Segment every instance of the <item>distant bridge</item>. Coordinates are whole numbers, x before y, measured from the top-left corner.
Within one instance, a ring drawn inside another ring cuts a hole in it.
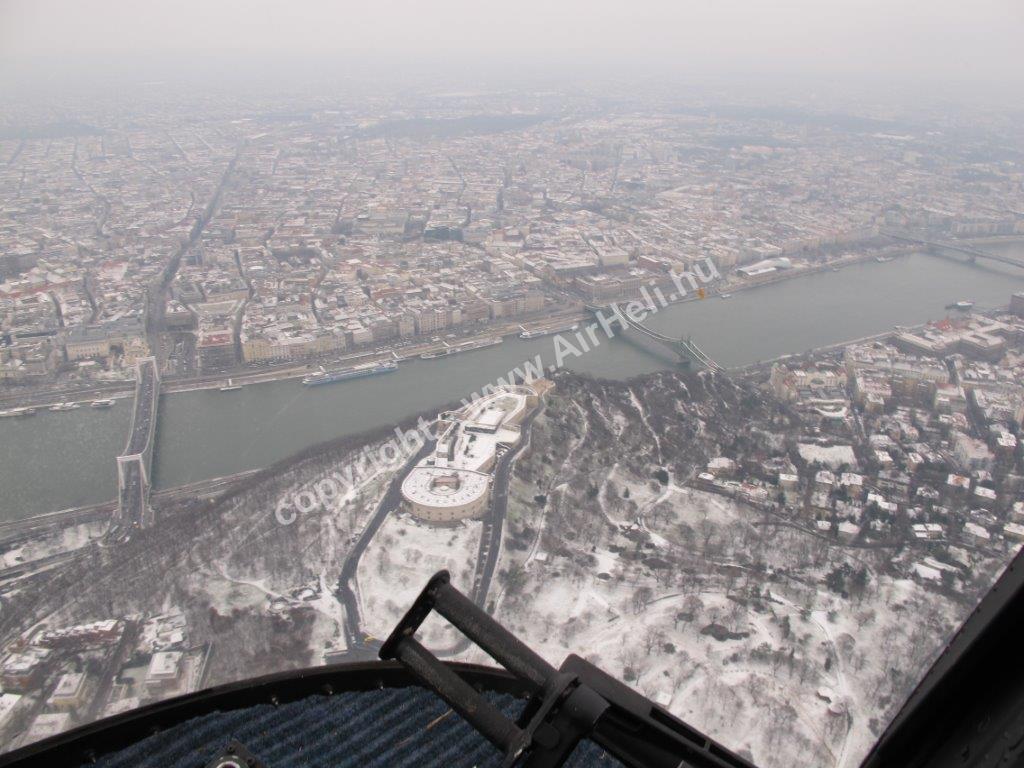
[[[117,459],[118,483],[118,508],[107,534],[109,540],[126,540],[134,529],[148,526],[152,521],[152,513],[149,503],[151,485],[153,449],[155,440],[160,384],[158,366],[154,357],[139,359],[136,365],[136,384],[131,425],[125,449]]]
[[[888,231],[881,231],[880,234],[898,241],[924,246],[934,250],[947,250],[967,255],[972,263],[977,259],[985,259],[1018,267],[1024,269],[1024,261],[1010,257],[982,250],[961,244],[929,239],[928,236],[917,236],[907,233],[899,233]]]
[[[634,331],[638,340],[643,340],[654,345],[667,349],[675,354],[684,362],[694,361],[706,368],[713,371],[723,371],[722,367],[709,356],[701,350],[697,344],[688,338],[672,338],[651,329],[630,317],[614,305],[606,306],[587,305],[587,309],[594,314],[608,310],[613,312],[612,323],[616,322],[620,325],[624,325],[626,329]]]

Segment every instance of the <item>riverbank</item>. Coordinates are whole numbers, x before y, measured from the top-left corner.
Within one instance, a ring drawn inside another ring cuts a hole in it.
[[[413,344],[357,352],[325,360],[299,364],[289,363],[257,369],[242,367],[231,371],[185,379],[167,378],[162,383],[162,395],[240,387],[300,379],[319,367],[336,368],[366,363],[394,360],[403,363],[443,350],[445,345],[434,339]],[[713,298],[728,299],[734,295],[830,271],[838,271],[851,266],[883,258],[887,261],[919,253],[920,247],[894,244],[881,249],[846,255],[816,264],[801,264],[755,279],[739,277],[734,271],[711,285],[703,296],[694,291],[667,303],[658,310]],[[93,384],[78,388],[52,388],[26,392],[11,392],[0,394],[0,410],[30,407],[42,410],[61,403],[89,406],[93,401],[103,399],[120,400],[130,398],[134,392],[134,381]],[[524,330],[539,330],[557,325],[586,322],[591,319],[590,312],[571,310],[514,320],[498,326],[489,326],[474,334],[459,335],[454,341],[460,344],[470,344],[497,337],[504,339],[518,336]],[[958,241],[975,245],[984,244],[1024,245],[1024,237],[995,237]],[[729,369],[741,371],[748,366]]]
[[[1024,235],[1004,235],[1000,236],[976,237],[964,239],[959,239],[951,241],[960,244],[964,244],[970,246],[995,245],[1010,245],[1012,246],[1024,244]]]
[[[607,339],[576,356],[559,358],[554,336],[518,339],[520,322],[507,323],[504,343],[439,359],[409,359],[390,375],[358,378],[332,386],[307,388],[292,379],[278,380],[282,371],[259,371],[264,381],[233,392],[218,392],[212,382],[197,391],[186,386],[161,401],[152,479],[156,489],[174,487],[270,465],[311,445],[400,421],[406,415],[428,411],[442,403],[465,397],[541,356],[546,370],[553,362],[584,375],[622,380],[673,367],[673,363],[654,356],[620,338]],[[978,307],[1005,306],[1013,292],[1024,290],[1024,275],[1014,268],[991,268],[919,253],[884,264],[862,255],[858,263],[847,262],[837,274],[826,264],[785,274],[768,289],[763,285],[744,287],[728,299],[691,300],[653,312],[644,323],[653,330],[673,338],[691,338],[724,368],[739,369],[782,356],[839,344],[946,317],[949,302],[971,298]],[[0,521],[105,501],[116,496],[115,456],[123,447],[132,409],[120,399],[116,407],[104,409],[81,408],[57,414],[41,409],[31,418],[0,420]],[[551,325],[551,317],[539,316],[521,324],[526,327]],[[1024,259],[1024,247],[1007,254]]]
[[[241,386],[302,378],[320,366],[336,367],[394,359],[400,362],[439,351],[445,346],[437,341],[429,340],[408,345],[362,351],[325,360],[299,364],[289,363],[257,369],[247,366],[210,375],[179,379],[168,377],[162,383],[161,390],[163,394],[219,389],[229,384]],[[14,390],[0,393],[0,410],[26,407],[47,408],[62,402],[84,405],[96,399],[117,399],[131,396],[134,391],[134,380],[119,382],[98,382],[79,387],[49,387],[26,391]],[[701,296],[694,292],[670,302],[666,306],[698,301],[717,294],[744,291],[846,266],[875,258],[875,251],[853,255],[815,265],[779,271],[764,278],[754,280],[737,278],[732,273],[711,287],[712,293]],[[570,310],[517,319],[495,326],[489,326],[472,335],[459,335],[459,343],[482,341],[490,337],[508,338],[519,335],[523,329],[534,330],[562,323],[583,322],[591,317],[586,310]]]
[[[766,371],[776,364],[785,362],[800,363],[814,357],[827,354],[852,345],[889,341],[898,333],[908,332],[915,333],[925,330],[929,326],[929,322],[912,325],[902,325],[886,331],[853,339],[817,347],[802,353],[789,353],[766,360],[742,366],[737,366],[727,369],[730,374],[740,376],[749,376]],[[1009,306],[1005,305],[997,308],[971,312],[972,315],[996,316],[1009,311]]]
[[[865,336],[815,348],[801,353],[791,353],[746,365],[729,368],[727,372],[732,375],[747,376],[770,370],[775,364],[788,362],[797,363],[853,345],[885,341],[890,340],[897,331],[894,329],[876,334]],[[909,326],[900,329],[914,331],[924,328],[926,324],[915,326]]]
[[[116,499],[96,504],[75,507],[34,515],[21,519],[0,521],[0,543],[11,544],[23,538],[32,536],[41,530],[109,519],[116,509]],[[221,477],[212,478],[176,487],[152,492],[151,500],[157,504],[196,498],[212,498],[218,496],[227,490],[234,484],[242,481],[258,473],[260,469],[252,469]]]
[[[33,515],[22,519],[0,521],[0,542],[10,544],[43,529],[108,519],[116,507],[116,500],[112,500],[94,504],[75,507]],[[233,485],[267,470],[264,466],[160,490],[153,490],[152,500],[157,504],[194,498],[213,498],[230,489]],[[768,370],[774,363],[787,361],[794,362],[840,349],[848,345],[889,339],[897,330],[891,329],[880,333],[846,340],[818,347],[803,353],[791,353],[743,366],[735,366],[728,369],[729,375],[744,376],[753,376]],[[918,330],[924,327],[923,323],[915,326],[901,326],[901,330]]]
[[[303,378],[321,365],[330,368],[395,359],[401,363],[445,348],[439,341],[426,340],[406,345],[366,350],[325,360],[306,363],[288,363],[257,369],[247,366],[211,375],[183,379],[167,378],[162,384],[162,392],[168,394],[220,389],[228,384],[244,386]],[[800,263],[789,269],[782,269],[760,278],[743,278],[732,272],[709,286],[703,298],[695,291],[667,303],[666,307],[744,292],[826,272],[839,270],[882,257],[896,259],[922,252],[918,246],[893,244],[881,248],[849,254],[817,263]],[[63,401],[85,405],[96,399],[118,399],[131,396],[134,390],[134,380],[121,382],[95,383],[81,387],[53,387],[27,391],[14,390],[0,393],[0,410],[26,407],[47,408]],[[491,337],[507,338],[517,336],[525,329],[540,329],[562,323],[582,322],[590,318],[586,311],[569,310],[519,319],[484,328],[477,333],[456,336],[458,343],[479,342]],[[985,245],[1024,246],[1024,236],[1001,236],[955,240],[959,244],[978,246]]]
[[[161,394],[169,394],[220,389],[229,385],[245,387],[249,385],[299,379],[320,368],[339,368],[364,363],[393,360],[403,362],[419,358],[422,354],[431,354],[445,349],[445,344],[430,340],[404,346],[370,350],[311,362],[291,363],[257,369],[247,367],[205,376],[182,379],[168,377],[161,382]],[[57,387],[26,391],[13,390],[0,394],[0,410],[25,407],[46,408],[64,402],[86,405],[97,399],[117,399],[131,397],[134,392],[134,379],[121,382],[95,383],[79,388]],[[451,341],[461,345],[485,341],[490,338],[507,338],[519,336],[523,329],[543,328],[558,323],[576,322],[588,316],[585,312],[563,311],[536,317],[520,318],[498,326],[489,326],[472,335],[461,335]]]

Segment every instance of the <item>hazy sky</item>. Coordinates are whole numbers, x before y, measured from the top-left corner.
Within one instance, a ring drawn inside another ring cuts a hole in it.
[[[627,0],[513,0],[499,3],[486,0],[279,0],[0,0],[0,58],[7,78],[29,77],[40,68],[79,75],[87,62],[115,62],[145,75],[148,66],[178,62],[185,69],[214,56],[234,60],[238,70],[259,62],[280,66],[325,59],[401,62],[415,61],[421,66],[539,67],[544,66],[595,67],[639,74],[689,73],[835,76],[850,80],[887,78],[932,84],[1024,86],[1024,0]]]

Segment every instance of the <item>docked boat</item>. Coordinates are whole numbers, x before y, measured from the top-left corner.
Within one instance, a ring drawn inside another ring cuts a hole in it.
[[[974,306],[974,302],[965,300],[961,300],[946,306],[947,309],[954,309],[962,311],[970,310]]]
[[[112,399],[100,399],[100,400],[91,401],[90,405],[92,408],[101,409],[109,408],[115,406],[115,401]]]
[[[732,293],[723,293],[718,296],[723,299],[728,299],[732,297]]]
[[[63,402],[52,405],[49,409],[51,411],[58,412],[74,410],[80,407],[81,404],[69,402]]]
[[[881,263],[887,263],[892,261],[894,257],[888,256],[877,256],[875,258],[876,262]]]
[[[244,386],[237,384],[236,385],[230,377],[226,384],[218,388],[223,392],[240,390]]]
[[[456,353],[456,347],[446,347],[440,350],[424,353],[420,355],[420,359],[427,360],[445,357],[452,355]]]
[[[485,348],[502,343],[503,339],[498,337],[475,342],[469,342],[459,345],[448,346],[440,350],[421,354],[420,358],[425,360],[441,358]]]
[[[7,416],[24,417],[35,415],[37,411],[35,407],[24,407],[22,408],[17,408],[7,412]]]
[[[333,371],[320,370],[303,378],[302,383],[306,386],[316,386],[387,373],[395,371],[398,367],[396,363],[388,361],[380,363],[368,363],[350,368]]]
[[[525,328],[519,335],[520,339],[532,339],[564,332],[574,331],[578,329],[578,324],[567,325],[552,327],[526,330]]]

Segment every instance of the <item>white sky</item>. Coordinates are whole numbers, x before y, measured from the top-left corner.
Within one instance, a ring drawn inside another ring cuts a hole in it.
[[[396,59],[445,64],[455,61],[488,66],[523,61],[640,73],[799,74],[913,81],[1024,85],[1024,0],[628,0],[622,3],[605,0],[377,0],[175,0],[0,0],[0,60],[8,73],[41,58],[73,72],[83,61],[98,58],[130,63],[229,55],[243,65],[253,58],[281,62],[327,58]]]

